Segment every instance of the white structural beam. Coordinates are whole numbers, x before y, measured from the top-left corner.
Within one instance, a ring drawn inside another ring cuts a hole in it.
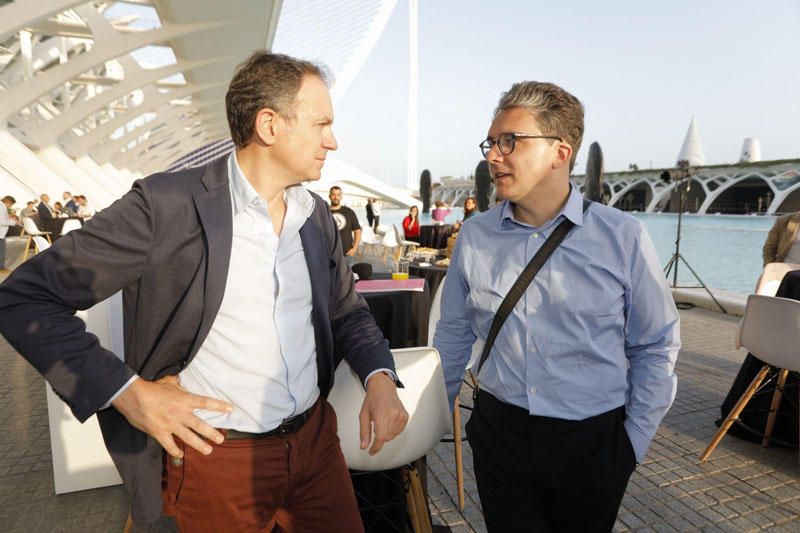
[[[166,25],[153,30],[141,33],[124,35],[116,33],[105,18],[91,4],[78,8],[96,36],[93,48],[89,51],[72,58],[69,62],[50,68],[23,84],[19,84],[4,92],[0,105],[0,120],[7,120],[13,114],[34,102],[52,89],[89,70],[129,52],[148,45],[158,44],[191,32],[202,32],[223,23],[214,23],[174,25]]]
[[[84,3],[86,0],[40,0],[36,1],[18,1],[12,2],[0,8],[0,41],[5,41],[14,33],[25,27],[46,19],[74,6]]]
[[[418,152],[418,62],[418,0],[409,0],[409,71],[408,94],[408,127],[407,150],[407,173],[406,186],[413,189],[417,180]]]

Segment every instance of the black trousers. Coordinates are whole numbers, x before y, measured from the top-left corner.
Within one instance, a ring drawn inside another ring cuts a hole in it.
[[[466,427],[469,442],[472,448],[476,481],[488,531],[492,533],[535,532],[606,532],[612,530],[629,478],[636,466],[635,456],[624,426],[624,406],[581,421],[575,421],[529,415],[527,411],[500,401],[486,391],[480,391],[475,409]]]

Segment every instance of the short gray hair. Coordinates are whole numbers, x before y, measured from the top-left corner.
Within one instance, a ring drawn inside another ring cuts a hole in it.
[[[514,83],[508,92],[503,93],[494,114],[496,116],[502,111],[510,108],[517,107],[523,108],[535,116],[541,127],[543,134],[559,137],[572,146],[573,152],[570,162],[570,172],[573,168],[582,140],[584,128],[584,108],[580,101],[574,96],[562,88],[552,83],[529,81]]]

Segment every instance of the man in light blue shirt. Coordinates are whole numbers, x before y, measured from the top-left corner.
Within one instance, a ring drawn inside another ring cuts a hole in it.
[[[594,202],[584,211],[580,191],[568,181],[583,134],[583,106],[574,96],[550,83],[520,82],[502,96],[485,142],[480,143],[503,203],[463,223],[443,289],[442,314],[433,340],[442,357],[451,405],[458,393],[474,341],[485,341],[498,308],[526,265],[562,221],[569,220],[575,225],[542,268],[503,324],[478,378],[480,387],[475,408],[467,426],[479,493],[489,531],[611,531],[631,472],[643,458],[658,426],[674,398],[677,384],[673,369],[680,346],[679,318],[650,238],[640,221],[618,210]]]

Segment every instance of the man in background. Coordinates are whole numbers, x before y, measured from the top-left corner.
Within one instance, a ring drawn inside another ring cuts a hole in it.
[[[342,189],[337,186],[332,186],[329,191],[330,207],[332,215],[340,234],[344,255],[348,257],[354,256],[358,250],[358,246],[360,241],[362,231],[356,215],[354,211],[348,207],[341,204],[342,198]]]
[[[66,191],[62,194],[63,204],[63,209],[65,213],[69,216],[73,216],[77,214],[78,210],[78,206],[75,200],[72,196],[70,192]]]
[[[6,196],[1,199],[2,206],[0,206],[0,274],[6,274],[10,271],[6,267],[6,243],[5,238],[7,234],[9,227],[18,225],[20,220],[9,212],[16,202],[16,200],[11,196]]]

